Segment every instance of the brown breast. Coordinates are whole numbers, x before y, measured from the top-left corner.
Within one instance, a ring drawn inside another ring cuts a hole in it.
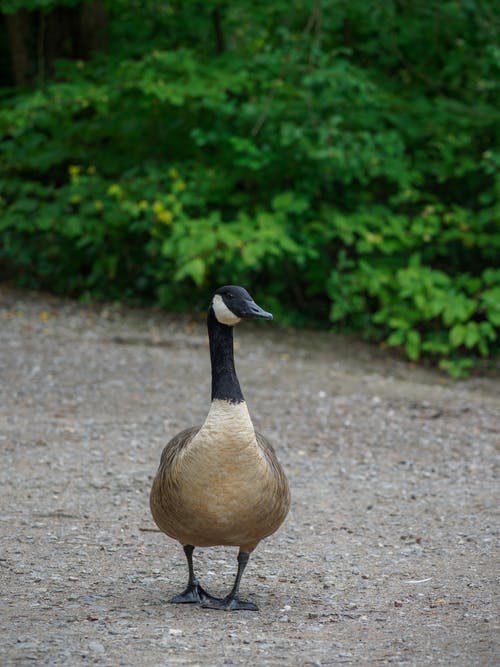
[[[151,509],[155,520],[160,529],[183,544],[199,546],[233,545],[250,552],[261,539],[275,532],[287,514],[290,500],[287,480],[269,444],[262,436],[256,436],[245,403],[232,403],[215,400],[202,428],[185,431],[183,442],[173,440],[165,449],[151,493]]]

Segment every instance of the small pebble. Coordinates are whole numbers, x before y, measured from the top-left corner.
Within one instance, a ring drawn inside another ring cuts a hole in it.
[[[95,653],[102,654],[103,654],[105,650],[103,644],[99,642],[93,641],[89,642],[88,646],[89,650]]]

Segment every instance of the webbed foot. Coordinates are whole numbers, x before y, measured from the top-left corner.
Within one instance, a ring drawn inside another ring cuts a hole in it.
[[[243,600],[236,596],[228,596],[222,599],[210,597],[210,599],[202,600],[201,607],[205,608],[222,610],[227,611],[243,610],[258,611],[257,605],[252,602]]]
[[[170,602],[178,604],[197,603],[201,603],[207,601],[218,600],[204,590],[198,582],[193,584],[189,584],[183,592],[171,598]]]

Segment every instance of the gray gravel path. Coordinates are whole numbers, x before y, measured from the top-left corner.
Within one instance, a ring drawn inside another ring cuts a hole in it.
[[[497,515],[498,489],[494,468],[499,425],[499,382],[489,377],[455,383],[434,372],[408,365],[368,346],[326,333],[280,330],[277,324],[241,325],[236,332],[238,373],[256,426],[273,442],[291,480],[294,506],[280,533],[263,542],[254,554],[243,581],[242,595],[256,601],[262,611],[231,613],[170,605],[167,600],[185,584],[186,570],[180,547],[155,530],[148,508],[149,486],[165,441],[177,431],[202,420],[209,406],[209,365],[204,323],[201,318],[175,317],[153,311],[82,305],[4,287],[0,293],[0,373],[1,623],[0,665],[121,665],[125,666],[196,665],[493,665],[498,664]],[[195,551],[197,569],[204,586],[216,595],[229,590],[235,570],[235,550],[218,548]]]

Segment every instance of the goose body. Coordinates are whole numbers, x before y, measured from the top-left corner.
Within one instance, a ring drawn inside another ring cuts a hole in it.
[[[234,286],[227,286],[217,290],[210,306],[207,319],[212,369],[212,400],[209,412],[203,424],[180,432],[164,448],[157,473],[154,479],[150,499],[153,518],[161,530],[182,544],[188,561],[189,573],[188,587],[183,593],[173,598],[172,602],[200,602],[205,606],[223,609],[256,609],[255,604],[240,600],[238,596],[239,583],[250,554],[260,541],[276,531],[287,515],[290,499],[287,480],[270,443],[254,429],[234,368],[232,331],[234,326],[243,318],[256,317],[271,319],[271,315],[255,304],[245,289]],[[233,591],[223,600],[212,597],[202,589],[194,575],[192,556],[194,547],[239,546],[238,571]]]

